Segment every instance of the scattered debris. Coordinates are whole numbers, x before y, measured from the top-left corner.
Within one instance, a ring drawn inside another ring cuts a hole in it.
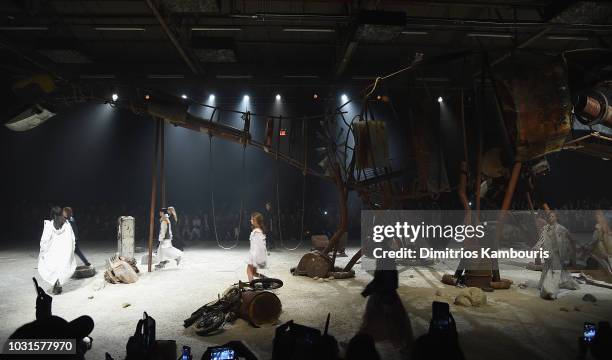
[[[127,308],[128,307],[132,305],[129,303],[123,303],[122,306],[123,308]]]
[[[320,277],[316,276],[311,279],[315,280],[318,280],[319,278]]]
[[[103,279],[101,279],[95,282],[94,283],[92,287],[94,291],[98,291],[104,288],[105,287],[107,282]]]
[[[107,269],[104,274],[104,279],[111,284],[125,283],[127,284],[137,282],[139,270],[136,264],[136,260],[132,258],[128,258],[121,256],[116,256],[116,255],[107,260]]]
[[[569,310],[565,307],[560,307],[560,309],[558,310],[565,312],[569,312]]]
[[[595,303],[597,300],[595,296],[589,293],[588,293],[584,295],[582,299],[584,301],[591,302]]]
[[[414,275],[410,274],[409,277],[410,278],[414,278]]]
[[[517,286],[521,289],[525,289],[529,287],[528,286],[526,282],[524,282],[520,284]]]
[[[334,276],[330,276],[329,275],[328,280],[333,280],[336,278]]]
[[[578,307],[580,306],[575,306],[574,309],[574,311],[580,312],[582,310]]]
[[[435,294],[437,296],[442,296],[443,294],[441,290],[437,290]]]
[[[478,306],[485,305],[487,301],[486,295],[481,289],[473,287],[469,287],[462,290],[460,294],[455,298],[455,304],[465,306]]]
[[[94,296],[92,295],[87,298],[90,299],[90,300],[94,298]]]

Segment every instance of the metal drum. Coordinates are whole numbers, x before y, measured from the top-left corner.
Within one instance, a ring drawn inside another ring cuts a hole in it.
[[[312,278],[317,277],[327,277],[330,270],[332,270],[332,260],[326,255],[319,253],[315,252],[311,252],[303,255],[298,265],[295,273],[298,275],[304,275]]]
[[[278,320],[283,307],[280,300],[274,293],[267,291],[247,291],[242,294],[242,298],[239,313],[240,317],[247,321],[252,325],[256,327],[266,324],[275,324]]]

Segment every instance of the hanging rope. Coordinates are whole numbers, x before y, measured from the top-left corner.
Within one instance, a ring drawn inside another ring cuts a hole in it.
[[[212,214],[212,222],[213,230],[217,244],[221,248],[225,250],[230,250],[234,248],[238,245],[243,217],[244,207],[244,200],[245,188],[246,184],[243,184],[242,189],[242,193],[240,203],[240,209],[238,226],[235,240],[234,244],[228,247],[225,247],[220,243],[217,231],[216,222],[215,208],[214,193],[214,181],[213,160],[213,156],[212,135],[209,135],[209,162],[210,190]],[[245,164],[246,144],[243,144],[242,159],[242,163],[243,183],[246,179],[245,172]]]
[[[301,224],[300,231],[298,235],[299,241],[295,247],[288,247],[284,245],[283,237],[282,233],[280,203],[280,192],[279,188],[280,182],[280,166],[278,155],[280,151],[280,136],[279,136],[276,149],[277,153],[276,162],[276,200],[277,218],[277,222],[279,237],[280,246],[287,250],[292,251],[296,250],[302,245],[303,241],[304,227],[305,205],[306,181],[306,173],[303,173],[302,180],[302,205]],[[282,118],[279,118],[279,131],[282,124]],[[306,131],[305,120],[304,121],[303,131]],[[304,138],[306,142],[306,134],[304,134]],[[304,151],[308,151],[305,148]]]

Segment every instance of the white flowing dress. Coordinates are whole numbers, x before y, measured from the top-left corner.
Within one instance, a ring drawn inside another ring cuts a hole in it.
[[[547,225],[542,228],[541,238],[539,242],[543,248],[549,251],[549,258],[544,260],[542,271],[538,287],[540,290],[540,297],[547,299],[556,299],[560,289],[576,290],[580,287],[573,279],[570,272],[564,267],[567,262],[568,251],[567,236],[563,231],[558,231],[560,227]]]
[[[250,244],[250,248],[249,255],[247,263],[257,268],[265,268],[267,264],[266,236],[259,227],[252,230],[249,238]]]
[[[70,224],[67,220],[59,230],[55,228],[51,220],[45,220],[43,231],[40,242],[40,250],[38,262],[38,271],[43,280],[52,285],[58,280],[62,286],[69,280],[76,270],[76,260],[74,255],[75,247],[75,236]]]
[[[173,248],[172,239],[173,237],[171,225],[169,221],[161,222],[159,237],[158,236],[159,246],[157,252],[157,260],[160,262],[170,260],[174,260],[182,257],[183,253],[182,251],[174,247]],[[168,238],[165,238],[166,230],[168,233]]]

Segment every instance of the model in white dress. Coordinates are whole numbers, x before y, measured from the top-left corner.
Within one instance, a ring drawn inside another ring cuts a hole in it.
[[[265,268],[267,265],[267,259],[266,236],[264,232],[264,223],[263,216],[259,213],[256,212],[251,215],[250,221],[253,228],[249,238],[250,246],[247,262],[247,268],[246,270],[249,281],[252,281],[254,277],[260,277],[263,276],[257,272],[258,268]]]
[[[40,251],[38,261],[38,271],[42,279],[48,283],[57,287],[57,289],[54,288],[54,293],[61,293],[61,286],[69,280],[76,270],[76,262],[74,254],[75,246],[75,237],[71,226],[69,222],[57,223],[59,229],[54,225],[54,221],[45,219],[43,232],[40,242]]]
[[[541,247],[549,251],[549,258],[545,259],[543,264],[542,271],[538,287],[540,290],[540,297],[553,300],[557,298],[560,289],[564,289],[575,290],[579,287],[572,277],[570,272],[565,268],[569,261],[568,256],[569,252],[568,249],[567,238],[563,231],[559,231],[559,225],[554,223],[543,227],[540,237]]]
[[[156,260],[159,261],[161,266],[156,266],[159,268],[164,266],[167,262],[171,260],[175,260],[178,267],[182,257],[183,252],[172,245],[172,229],[168,214],[164,212],[162,215],[160,222],[160,232],[158,237],[159,245],[156,256]]]
[[[266,236],[261,229],[255,227],[252,231],[249,238],[250,244],[249,256],[248,260],[248,264],[256,268],[266,268],[267,259]]]

